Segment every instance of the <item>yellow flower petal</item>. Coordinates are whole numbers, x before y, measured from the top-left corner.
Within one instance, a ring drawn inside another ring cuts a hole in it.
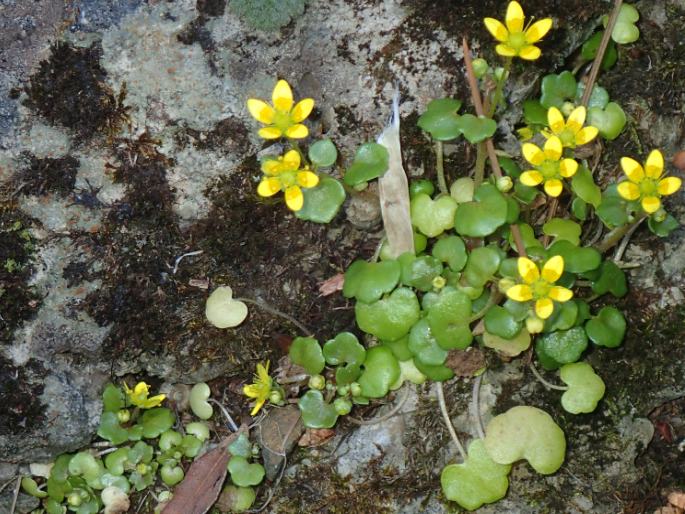
[[[582,128],[586,118],[586,111],[585,107],[581,105],[575,108],[571,113],[566,123],[567,128],[571,129],[574,134],[579,132]]]
[[[555,198],[559,196],[563,190],[563,185],[560,179],[548,179],[544,185],[544,189],[547,195]]]
[[[306,98],[297,103],[293,109],[291,113],[291,118],[294,123],[299,123],[307,118],[313,109],[314,105],[314,100],[310,98]]]
[[[255,404],[250,414],[251,416],[255,416],[265,403],[266,399],[259,399]]]
[[[545,18],[534,23],[526,30],[525,34],[526,42],[530,44],[535,43],[545,36],[552,26],[553,22],[551,18]]]
[[[629,181],[623,181],[617,185],[617,190],[620,196],[625,199],[631,201],[638,199],[640,196],[640,191],[639,187],[635,184]]]
[[[507,297],[515,301],[522,302],[528,301],[532,299],[532,291],[530,286],[524,284],[520,284],[509,288],[506,292]]]
[[[281,130],[275,127],[265,127],[258,130],[258,135],[264,139],[276,139],[281,138],[282,134]]]
[[[289,84],[284,80],[279,80],[274,88],[272,95],[272,102],[275,108],[280,111],[288,112],[292,109],[293,103],[293,98],[292,91]]]
[[[281,161],[276,159],[267,159],[262,162],[261,169],[266,175],[276,175],[280,173]]]
[[[578,164],[576,160],[569,158],[561,160],[560,164],[559,171],[562,177],[567,178],[572,177],[576,172],[578,168]]]
[[[258,195],[264,197],[268,197],[272,196],[281,190],[281,182],[279,178],[273,177],[265,178],[259,183],[257,190]]]
[[[541,51],[537,46],[529,45],[524,47],[520,50],[518,55],[523,59],[531,61],[536,60],[541,56]]]
[[[662,153],[658,150],[653,150],[649,155],[646,161],[645,166],[645,172],[647,177],[658,179],[662,175],[664,166],[664,161]]]
[[[257,377],[261,382],[266,383],[270,383],[271,379],[268,372],[270,361],[267,360],[265,365],[258,363],[256,367],[257,371]]]
[[[251,398],[256,398],[261,395],[261,388],[256,384],[250,384],[248,385],[244,385],[243,390],[243,394]]]
[[[506,44],[498,44],[495,49],[498,54],[505,57],[512,57],[516,55],[516,50]]]
[[[298,211],[303,207],[304,198],[300,187],[295,185],[287,188],[285,192],[285,196],[286,206],[293,211]]]
[[[560,278],[563,273],[564,269],[564,261],[562,256],[558,255],[547,260],[542,269],[542,276],[545,281],[549,283],[554,283]]]
[[[588,143],[596,138],[598,134],[598,129],[592,126],[588,126],[583,128],[576,134],[575,139],[576,145],[583,145]]]
[[[508,6],[505,18],[506,25],[510,33],[511,32],[520,32],[523,30],[524,20],[524,13],[520,4],[517,1],[513,0],[508,4]]]
[[[525,283],[530,284],[534,282],[539,279],[540,275],[539,269],[535,263],[531,260],[525,257],[519,257],[517,263],[518,270],[519,274]]]
[[[545,156],[548,160],[559,160],[562,154],[563,146],[559,137],[555,136],[551,136],[545,143],[543,151]]]
[[[557,134],[563,131],[565,127],[565,122],[562,114],[557,107],[551,107],[548,111],[547,115],[548,121],[549,126],[553,133]]]
[[[295,149],[290,150],[283,156],[282,161],[286,169],[291,170],[295,170],[299,169],[301,161],[300,153]]]
[[[682,180],[677,177],[668,177],[659,181],[658,186],[658,193],[663,196],[670,195],[676,192],[680,188],[682,184]]]
[[[527,186],[533,187],[539,185],[543,180],[543,176],[539,171],[535,170],[529,170],[522,173],[520,178],[521,183]]]
[[[493,18],[488,17],[483,20],[486,28],[498,41],[503,42],[507,41],[509,33],[504,25],[499,21]]]
[[[661,202],[659,198],[651,196],[642,199],[642,207],[649,215],[655,212],[661,207]]]
[[[304,171],[298,172],[297,177],[297,183],[300,187],[309,188],[315,187],[319,182],[319,177],[314,173],[310,171]]]
[[[308,129],[305,125],[301,124],[297,124],[288,128],[285,133],[286,137],[293,139],[301,139],[307,137],[308,133]]]
[[[548,295],[552,300],[563,303],[569,300],[573,297],[573,292],[565,287],[557,286],[553,286],[550,290]]]
[[[133,393],[136,395],[147,395],[149,391],[149,385],[144,382],[139,382],[134,388]]]
[[[275,113],[272,107],[261,100],[255,99],[248,99],[247,104],[248,109],[251,115],[260,122],[266,124],[272,123],[273,119]]]
[[[537,316],[543,320],[549,318],[553,312],[554,308],[553,301],[548,298],[544,298],[536,301],[535,306],[535,311]]]
[[[534,144],[530,143],[524,143],[522,146],[522,153],[525,159],[531,164],[535,166],[540,165],[544,160],[545,156],[542,150]]]
[[[644,171],[641,164],[631,158],[627,157],[621,157],[620,164],[624,172],[630,181],[637,183],[641,182],[644,178]]]

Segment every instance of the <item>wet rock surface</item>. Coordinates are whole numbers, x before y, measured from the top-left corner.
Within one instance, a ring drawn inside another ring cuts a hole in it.
[[[322,340],[353,327],[353,312],[340,295],[319,297],[318,283],[344,270],[354,258],[372,256],[378,241],[376,210],[347,206],[329,227],[300,222],[279,203],[262,201],[254,192],[259,175],[256,155],[262,146],[244,106],[246,97],[268,97],[276,77],[288,79],[299,97],[312,96],[317,103],[311,132],[334,139],[347,165],[359,143],[373,140],[386,121],[394,83],[401,87],[405,164],[409,175],[433,177],[435,164],[430,143],[415,126],[417,116],[432,98],[451,96],[468,100],[460,43],[468,35],[473,48],[494,62],[493,46],[481,26],[482,16],[502,14],[504,2],[392,1],[339,0],[309,3],[303,16],[276,33],[253,31],[234,15],[225,1],[80,0],[65,8],[62,1],[22,2],[0,1],[0,211],[0,394],[0,480],[11,479],[21,466],[82,447],[91,440],[98,422],[101,387],[110,379],[136,373],[154,383],[250,377],[257,361],[280,358],[283,338],[297,333],[297,327],[256,307],[235,331],[218,331],[203,320],[207,290],[192,284],[231,285],[236,295],[264,301],[297,318]],[[629,318],[629,333],[622,348],[591,353],[589,360],[607,384],[607,396],[596,413],[575,417],[560,409],[558,393],[544,390],[521,365],[491,362],[480,395],[484,420],[522,402],[548,410],[566,432],[570,447],[565,466],[554,476],[540,477],[524,464],[515,466],[508,498],[479,512],[611,513],[648,503],[656,490],[682,484],[685,454],[675,449],[685,433],[677,432],[670,443],[652,426],[685,395],[681,366],[684,359],[684,231],[681,227],[663,241],[642,228],[636,232],[622,259],[636,266],[630,270],[631,296],[615,303]],[[293,450],[269,510],[273,512],[450,512],[440,493],[439,471],[456,457],[431,388],[412,389],[399,414],[379,424],[359,427],[345,422],[326,446]],[[639,1],[641,40],[621,50],[618,66],[598,80],[623,106],[630,119],[626,132],[606,146],[598,171],[604,181],[617,176],[619,156],[639,156],[658,146],[669,156],[684,145],[685,47],[681,37],[685,8],[680,0]],[[555,29],[543,45],[544,57],[533,66],[515,65],[509,97],[514,101],[536,92],[538,76],[572,65],[576,52],[611,2],[527,1],[526,13],[555,16]],[[458,431],[467,439],[475,434],[468,410],[472,384],[460,381],[446,385],[448,406]],[[474,153],[457,143],[445,162],[450,177],[462,176],[473,165]],[[508,108],[500,125],[502,147],[510,146],[519,112]],[[684,223],[683,192],[670,199],[669,211]],[[361,412],[366,419],[384,415],[386,408]],[[199,250],[203,253],[177,260],[181,255]]]

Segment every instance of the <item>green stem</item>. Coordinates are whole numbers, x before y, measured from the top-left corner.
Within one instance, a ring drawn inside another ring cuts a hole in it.
[[[482,318],[492,306],[496,304],[501,298],[498,290],[496,285],[491,288],[490,296],[487,301],[485,306],[478,312],[471,316],[469,320],[469,324]]]
[[[477,150],[475,167],[474,182],[475,188],[481,185],[484,180],[485,171],[486,153],[486,147],[484,142],[482,142],[477,145]]]
[[[436,141],[434,146],[436,157],[436,166],[438,185],[439,189],[442,194],[449,194],[449,191],[447,187],[444,170],[444,158],[443,145],[442,141]]]
[[[497,85],[492,98],[492,103],[488,112],[487,117],[491,119],[494,115],[500,102],[502,101],[503,97],[503,93],[504,85],[508,77],[509,71],[511,67],[512,59],[510,58],[505,58],[504,67],[504,72],[501,80],[497,80]]]
[[[450,418],[446,404],[444,395],[443,382],[436,382],[436,393],[441,412],[449,433],[464,462],[467,460],[467,454],[458,437]]]
[[[643,221],[644,218],[640,218],[632,223],[621,226],[614,229],[607,234],[598,245],[597,248],[601,253],[605,253],[619,243],[624,236],[634,227]]]

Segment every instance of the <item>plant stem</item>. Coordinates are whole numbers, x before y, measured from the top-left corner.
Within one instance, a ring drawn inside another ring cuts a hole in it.
[[[437,382],[436,385],[437,396],[441,412],[449,433],[464,462],[467,460],[467,455],[458,437],[450,419],[445,400],[443,386],[442,382]]]
[[[613,260],[616,262],[621,260],[624,253],[626,249],[630,239],[637,228],[638,228],[642,221],[644,221],[645,217],[643,217],[636,223],[630,229],[626,234],[621,242],[614,255]]]
[[[469,323],[476,321],[482,318],[493,305],[497,304],[502,297],[500,295],[496,285],[493,285],[491,289],[490,295],[487,301],[485,306],[478,312],[471,316]]]
[[[487,149],[485,144],[482,142],[477,145],[477,150],[475,167],[474,180],[474,187],[476,188],[481,185],[484,179],[484,175]]]
[[[271,306],[265,302],[261,300],[256,300],[248,298],[234,298],[234,300],[255,305],[266,311],[289,321],[299,328],[305,335],[309,336],[314,333],[293,317]]]
[[[511,67],[512,58],[505,58],[504,68],[504,72],[501,80],[497,81],[497,85],[494,94],[492,98],[492,103],[488,113],[488,117],[492,118],[496,112],[497,108],[503,97],[503,89]]]
[[[449,194],[449,191],[447,187],[444,170],[444,164],[443,141],[436,141],[434,146],[436,157],[436,166],[438,185],[439,189],[442,194]]]
[[[581,104],[582,105],[587,108],[592,91],[603,61],[604,55],[608,46],[610,38],[617,20],[623,0],[615,0],[613,9],[610,16],[599,47],[582,97]]]
[[[485,371],[475,378],[473,386],[471,406],[472,416],[475,419],[477,432],[480,439],[484,439],[485,437],[483,423],[480,412],[480,405],[479,401],[480,395],[480,388],[483,377]]]
[[[623,237],[635,226],[639,224],[645,218],[643,217],[630,224],[624,225],[616,228],[607,233],[597,247],[598,251],[602,253],[606,252],[620,242]]]
[[[560,386],[552,384],[544,379],[537,370],[532,362],[530,362],[529,367],[536,378],[548,389],[561,390],[565,391],[568,390],[568,386]]]
[[[403,397],[399,401],[389,412],[379,417],[368,420],[364,420],[358,419],[350,416],[346,417],[353,423],[357,425],[364,426],[372,425],[380,423],[396,415],[403,406],[409,396],[409,388],[405,386],[404,389],[405,389]]]

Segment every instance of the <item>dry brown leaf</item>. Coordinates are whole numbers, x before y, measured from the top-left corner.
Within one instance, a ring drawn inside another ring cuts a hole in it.
[[[161,514],[204,514],[208,512],[217,499],[227,474],[227,466],[230,454],[227,448],[241,433],[247,431],[247,426],[242,426],[239,431],[227,437],[216,447],[195,460],[191,466],[182,482],[175,488],[173,498],[164,508]]]
[[[288,405],[282,408],[269,409],[268,414],[260,424],[258,429],[259,443],[263,450],[262,454],[267,478],[272,481],[277,477],[285,457],[292,449],[304,429],[301,419],[300,410],[294,405]]]
[[[482,351],[474,347],[470,347],[465,350],[450,350],[444,366],[452,369],[457,376],[462,377],[472,377],[486,366],[485,356]]]
[[[313,447],[323,445],[335,435],[335,430],[329,429],[307,429],[298,442],[298,446],[303,447]]]
[[[673,492],[668,495],[668,499],[669,503],[676,507],[680,509],[685,509],[685,493],[681,492]]]
[[[321,296],[327,296],[332,294],[343,289],[344,279],[344,274],[340,273],[333,276],[318,284]]]

